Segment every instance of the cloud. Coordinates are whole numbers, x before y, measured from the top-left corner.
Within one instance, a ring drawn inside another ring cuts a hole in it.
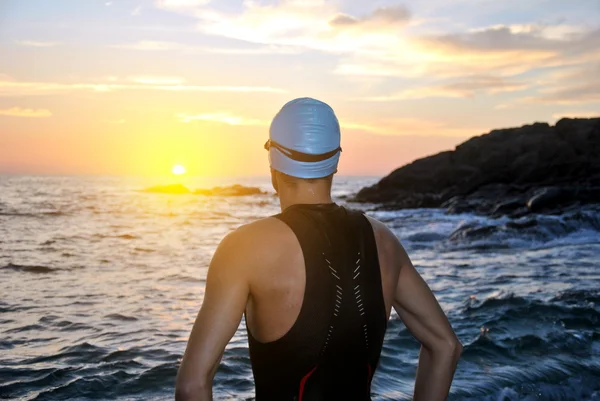
[[[503,92],[510,92],[523,90],[529,88],[528,84],[521,82],[508,80],[502,77],[485,76],[473,76],[463,78],[435,86],[426,86],[408,89],[391,95],[376,96],[357,98],[353,100],[361,101],[380,102],[413,99],[438,98],[470,98],[480,94],[492,95]]]
[[[229,112],[219,112],[215,113],[193,115],[181,113],[176,116],[181,123],[189,123],[194,121],[198,121],[218,123],[236,126],[268,126],[268,122],[256,119],[237,116]]]
[[[342,130],[353,130],[382,135],[429,135],[461,137],[465,137],[483,132],[485,130],[457,127],[451,127],[444,123],[437,121],[431,121],[413,118],[401,118],[379,119],[375,122],[362,122],[340,116],[340,121]],[[204,113],[198,114],[180,113],[175,116],[182,123],[191,123],[197,121],[211,123],[224,124],[234,126],[269,126],[270,121],[260,119],[237,115],[231,112],[224,112]]]
[[[184,11],[171,4],[169,9],[197,18],[197,29],[205,34],[235,39],[260,46],[255,49],[185,49],[189,51],[207,51],[226,54],[256,54],[274,52],[300,53],[304,51],[319,51],[335,56],[338,60],[332,72],[348,79],[370,77],[389,78],[421,78],[424,85],[420,88],[401,88],[391,96],[372,96],[373,100],[399,100],[429,97],[472,97],[478,94],[492,95],[497,93],[523,90],[529,88],[517,76],[541,69],[560,68],[570,64],[582,62],[584,58],[600,58],[600,32],[564,24],[544,25],[528,24],[496,25],[447,34],[415,34],[402,28],[421,22],[413,20],[407,8],[402,6],[375,8],[360,17],[341,13],[335,3],[322,0],[286,0],[275,3],[244,1],[241,11],[221,11],[193,3]],[[487,76],[496,78],[473,78]]]
[[[55,42],[36,41],[24,40],[14,42],[21,46],[32,47],[45,48],[54,47],[59,45],[59,43]]]
[[[524,102],[533,103],[568,104],[575,104],[600,102],[600,81],[585,83],[577,83],[549,89],[542,89],[537,96],[527,97],[519,100]]]
[[[297,54],[301,52],[301,48],[290,46],[266,45],[254,46],[242,48],[223,47],[190,46],[175,42],[147,41],[138,41],[140,42],[111,45],[110,47],[115,48],[131,50],[148,51],[184,51],[188,53],[214,53],[219,54],[242,55],[267,54]]]
[[[518,99],[519,102],[532,103],[561,104],[579,104],[600,102],[600,67],[600,60],[596,63],[584,63],[557,70],[546,75],[538,81],[538,92],[533,96],[529,96],[524,98]]]
[[[148,85],[181,85],[186,81],[182,78],[176,77],[162,77],[142,76],[137,77],[133,77],[129,79],[132,82]]]
[[[480,134],[486,130],[484,129],[475,128],[469,127],[454,127],[442,122],[426,120],[414,118],[396,118],[378,119],[376,123],[352,121],[351,117],[347,119],[340,117],[342,129],[354,130],[368,132],[381,135],[411,135],[434,136],[459,137],[467,137]]]
[[[334,74],[351,77],[357,76],[362,77],[396,77],[400,75],[397,70],[397,67],[388,63],[376,61],[377,60],[359,60],[346,61],[340,62],[334,70]],[[404,72],[404,77],[409,73],[406,69]],[[410,76],[420,75],[411,73]]]
[[[357,53],[343,57],[334,72],[349,77],[378,77],[382,80],[391,77],[415,78],[421,87],[401,88],[391,94],[377,94],[361,99],[369,101],[397,101],[435,97],[460,98],[472,97],[479,94],[492,95],[503,92],[529,91],[530,95],[515,102],[573,104],[600,102],[600,29],[584,30],[566,26],[498,26],[456,34],[438,35],[424,35],[408,38],[403,48],[394,47],[369,53]],[[569,76],[557,76],[556,71],[573,71]],[[497,107],[511,107],[505,104]]]
[[[247,48],[207,47],[202,47],[194,48],[194,51],[220,54],[237,55],[248,55],[271,54],[299,54],[304,50],[301,48],[289,46],[255,46]]]
[[[184,9],[169,7],[173,11],[197,18],[197,29],[205,34],[235,39],[260,45],[286,47],[323,52],[338,57],[338,63],[333,72],[348,77],[396,77],[434,79],[483,75],[511,77],[544,68],[553,68],[579,62],[586,57],[600,57],[600,31],[564,24],[541,25],[531,24],[496,25],[444,34],[432,34],[421,28],[418,34],[402,28],[420,25],[422,20],[413,20],[408,10],[401,6],[375,8],[361,17],[341,13],[335,2],[320,0],[286,0],[275,3],[244,1],[241,11],[222,11],[197,5]]]
[[[390,76],[436,78],[445,78],[487,74],[509,77],[525,73],[536,69],[565,66],[580,61],[584,57],[596,54],[600,46],[589,38],[597,36],[594,32],[571,34],[557,40],[556,35],[546,36],[543,29],[527,32],[511,27],[504,26],[457,34],[435,35],[424,35],[405,38],[396,42],[389,41],[390,47],[378,49],[369,53],[357,52],[342,60],[335,70],[337,74],[352,76]]]
[[[339,14],[332,18],[329,22],[330,26],[339,27],[352,26],[357,24],[361,21],[356,18],[346,14]]]
[[[350,118],[340,117],[342,130],[353,130],[382,135],[430,135],[454,137],[465,137],[474,135],[483,132],[484,130],[455,127],[451,127],[441,122],[409,118],[380,119],[375,123],[354,121]],[[234,126],[268,126],[270,121],[236,115],[230,112],[215,112],[198,114],[180,113],[176,115],[177,119],[182,123],[191,123],[195,121],[210,123],[224,124]]]
[[[138,6],[132,11],[131,15],[134,16],[140,16],[143,8],[141,7],[143,6]]]
[[[0,115],[5,116],[17,117],[34,118],[42,118],[51,117],[52,113],[48,110],[44,109],[24,109],[17,107],[12,108],[0,110]]]
[[[341,29],[329,23],[339,14],[334,3],[321,0],[304,1],[300,0],[285,0],[274,4],[266,4],[253,1],[243,2],[242,12],[224,12],[204,7],[198,7],[184,10],[172,7],[168,9],[196,18],[198,30],[206,34],[236,39],[251,43],[273,46],[290,46],[341,54],[363,50],[367,52],[389,46],[391,41],[397,41],[395,30],[390,30],[392,23],[406,18],[404,9],[397,7],[376,10],[361,19],[355,18],[355,25],[367,24],[369,29]]]
[[[514,75],[539,68],[564,66],[575,63],[589,56],[598,57],[600,49],[600,30],[591,30],[587,31],[577,30],[567,26],[517,26],[495,26],[464,33],[430,36],[426,36],[415,39],[415,43],[421,50],[430,52],[436,55],[433,60],[447,65],[442,65],[438,71],[448,67],[468,68],[470,70],[492,69],[502,75]]]
[[[356,101],[384,102],[413,99],[440,98],[471,98],[479,94],[492,95],[504,92],[513,92],[527,89],[529,85],[522,82],[508,80],[502,77],[490,76],[483,75],[467,77],[434,86],[425,86],[407,89],[390,95],[361,97],[353,99]]]
[[[595,112],[589,111],[570,111],[558,113],[555,113],[551,116],[557,121],[563,118],[599,118],[600,116],[600,110],[599,110]]]
[[[151,88],[159,90],[172,91],[193,91],[206,92],[246,92],[248,93],[252,92],[275,93],[284,93],[287,91],[280,89],[271,87],[259,86],[206,86],[184,85],[153,85]],[[132,89],[147,89],[151,87],[147,86],[143,88],[139,87],[125,87]]]
[[[194,8],[206,5],[210,3],[210,0],[157,0],[156,3],[157,7],[167,9],[187,9]]]
[[[435,49],[468,50],[477,50],[487,52],[494,51],[517,50],[542,51],[554,51],[563,46],[566,42],[561,38],[549,38],[543,34],[544,29],[531,26],[525,30],[522,25],[511,26],[497,25],[482,29],[472,30],[468,32],[427,36],[419,39],[424,43]]]
[[[459,97],[473,97],[477,92],[481,91],[492,94],[522,90],[527,88],[528,84],[521,82],[507,80],[506,78],[494,76],[472,76],[440,87],[440,90],[457,95]]]
[[[138,41],[140,42],[125,44],[119,44],[110,46],[110,47],[124,49],[132,50],[151,51],[161,51],[180,50],[184,50],[188,48],[187,46],[177,43],[173,42],[151,41]]]
[[[257,92],[262,93],[286,93],[283,89],[276,88],[265,86],[224,86],[211,85],[207,86],[199,85],[190,85],[178,83],[170,83],[154,81],[141,82],[129,84],[122,83],[78,83],[70,84],[46,82],[22,82],[7,80],[0,80],[0,97],[38,96],[43,95],[50,95],[70,93],[78,91],[87,91],[99,93],[104,93],[128,90],[148,90],[178,92],[218,92],[251,93]]]
[[[374,27],[391,24],[406,24],[410,19],[411,15],[408,9],[403,6],[393,6],[389,7],[381,7],[376,9],[371,13],[365,16],[358,18],[345,14],[338,14],[329,20],[329,25],[337,28],[356,27],[361,25],[365,26],[365,25]]]

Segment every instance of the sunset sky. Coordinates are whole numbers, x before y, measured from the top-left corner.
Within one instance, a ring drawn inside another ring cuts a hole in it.
[[[334,107],[342,126],[342,154],[340,173],[350,175],[381,175],[416,158],[451,148],[467,138],[493,129],[541,121],[553,123],[562,116],[600,116],[600,0],[493,0],[346,1],[110,0],[0,0],[0,173],[65,174],[120,174],[143,175],[168,174],[174,165],[184,165],[190,175],[268,175],[267,154],[263,147],[272,117],[286,101],[303,96],[319,98]]]

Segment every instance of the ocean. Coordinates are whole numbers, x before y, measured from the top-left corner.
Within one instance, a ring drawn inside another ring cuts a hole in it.
[[[191,327],[202,301],[208,262],[223,235],[241,225],[278,212],[278,202],[266,178],[208,180],[187,178],[180,181],[192,189],[237,183],[269,189],[270,195],[235,197],[210,197],[199,195],[174,195],[139,192],[145,187],[168,183],[169,179],[102,177],[14,176],[0,176],[0,399],[29,400],[164,400],[173,398],[175,376]],[[465,347],[453,384],[449,400],[600,400],[600,214],[595,208],[583,208],[560,215],[533,215],[516,220],[488,218],[471,214],[446,215],[442,209],[373,211],[374,205],[353,205],[388,224],[403,243],[415,265],[434,292]],[[395,314],[391,315],[381,359],[372,384],[373,400],[410,400],[420,347]],[[226,350],[214,382],[215,400],[252,400],[254,389],[243,322]],[[335,199],[344,205],[343,197],[375,182],[377,178],[337,177],[334,182]]]

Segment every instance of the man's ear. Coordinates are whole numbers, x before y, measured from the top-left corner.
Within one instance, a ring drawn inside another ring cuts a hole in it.
[[[271,174],[271,182],[274,189],[277,194],[278,194],[278,175],[277,171],[271,168],[270,170]]]

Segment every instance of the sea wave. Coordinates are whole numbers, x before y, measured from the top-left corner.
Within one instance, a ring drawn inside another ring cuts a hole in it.
[[[208,264],[221,238],[228,232],[259,217],[278,213],[278,201],[270,196],[246,197],[160,197],[133,191],[144,183],[124,182],[117,178],[72,178],[68,187],[58,190],[64,181],[46,177],[34,180],[18,179],[0,191],[2,213],[36,213],[56,210],[67,214],[60,217],[49,215],[46,219],[0,216],[0,274],[4,290],[0,299],[0,399],[41,400],[171,400],[177,368],[204,294]],[[600,244],[598,211],[584,207],[557,215],[530,215],[520,219],[492,218],[472,214],[450,215],[436,209],[367,212],[375,218],[384,220],[405,245],[415,265],[435,293],[465,347],[449,400],[529,401],[536,400],[597,400],[600,389],[600,292],[597,288]],[[389,321],[380,362],[373,383],[373,401],[411,399],[420,345],[396,315]],[[243,319],[220,363],[214,383],[215,400],[253,399],[254,389]],[[347,180],[345,184],[335,183],[337,192],[353,193],[365,183]],[[47,194],[34,199],[18,195],[38,190]],[[83,188],[73,197],[72,187]],[[267,180],[258,186],[268,188]]]
[[[555,245],[561,244],[584,243],[599,243],[600,213],[595,208],[586,210],[579,210],[562,215],[534,215],[515,220],[505,219],[487,219],[483,224],[476,221],[460,225],[446,240],[447,244],[452,245],[472,248],[486,246],[490,248],[526,248],[543,245],[551,242]]]
[[[374,215],[382,220],[395,217],[395,223],[388,224],[399,234],[397,235],[413,249],[427,249],[433,246],[440,251],[470,250],[475,251],[542,248],[578,244],[600,243],[600,211],[596,208],[589,207],[559,215],[529,215],[518,219],[502,218],[495,219],[477,215],[445,215],[440,211],[432,211],[428,217],[423,218],[423,210],[388,212],[384,214],[380,212]]]

